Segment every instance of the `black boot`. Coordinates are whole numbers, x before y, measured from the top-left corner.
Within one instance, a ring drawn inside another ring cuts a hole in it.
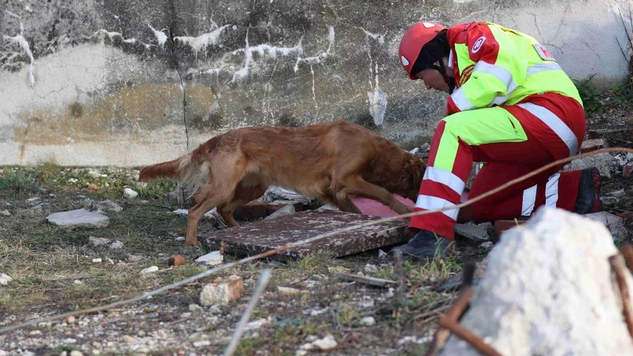
[[[407,244],[395,247],[389,252],[393,254],[397,251],[401,251],[404,257],[408,256],[420,258],[427,257],[443,256],[444,253],[452,242],[451,240],[438,236],[426,230],[420,230],[414,234]]]
[[[578,196],[575,205],[575,212],[579,214],[584,214],[596,212],[601,210],[600,192],[601,178],[598,169],[594,167],[590,167],[582,170],[580,176],[578,191]]]

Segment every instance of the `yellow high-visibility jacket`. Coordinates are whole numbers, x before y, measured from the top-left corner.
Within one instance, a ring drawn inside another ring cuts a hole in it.
[[[573,83],[545,47],[528,35],[492,23],[472,22],[473,23],[456,25],[448,29],[448,38],[450,45],[449,66],[454,69],[456,88],[447,101],[447,110],[449,114],[479,108],[490,107],[494,105],[513,105],[533,94],[552,92],[576,99],[582,105],[578,91]]]

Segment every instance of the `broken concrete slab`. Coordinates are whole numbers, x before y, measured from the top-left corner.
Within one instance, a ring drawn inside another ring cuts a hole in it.
[[[465,238],[476,241],[486,241],[490,240],[489,231],[492,227],[492,223],[485,223],[477,224],[470,222],[463,224],[456,224],[454,230],[456,234]]]
[[[221,264],[223,261],[223,256],[220,250],[216,251],[213,251],[209,253],[199,257],[195,260],[197,263],[208,266],[213,266]]]
[[[47,216],[47,219],[51,224],[70,228],[81,227],[90,227],[103,228],[109,226],[109,218],[103,214],[92,212],[82,208],[70,211],[54,213]]]
[[[293,214],[297,212],[295,206],[291,205],[284,205],[284,206],[275,211],[266,217],[265,219],[275,219],[282,216]]]
[[[263,220],[244,225],[202,235],[202,243],[213,249],[218,249],[223,242],[225,246],[224,253],[240,255],[253,255],[284,246],[288,244],[343,228],[362,223],[378,220],[380,218],[364,215],[330,210],[314,211],[310,210],[280,217],[270,220]],[[347,232],[305,245],[296,247],[271,257],[277,259],[284,260],[301,257],[310,253],[327,251],[338,257],[349,255],[385,246],[407,242],[406,230],[408,223],[408,219],[402,219],[379,223]]]
[[[315,199],[306,197],[292,190],[283,188],[278,186],[270,186],[259,200],[265,203],[272,203],[279,200],[297,202],[303,205],[309,205],[313,203]]]
[[[606,140],[601,138],[596,138],[598,139],[590,139],[584,140],[580,148],[580,152],[583,153],[594,151],[605,147],[608,147]]]

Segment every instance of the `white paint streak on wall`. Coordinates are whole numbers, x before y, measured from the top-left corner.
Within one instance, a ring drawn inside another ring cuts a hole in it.
[[[248,76],[251,70],[253,59],[253,54],[256,53],[261,57],[263,57],[267,54],[274,59],[278,55],[287,56],[295,53],[300,56],[303,52],[301,41],[294,47],[277,47],[266,44],[262,44],[252,47],[249,46],[248,37],[247,33],[246,44],[244,49],[235,50],[232,54],[244,53],[244,63],[243,67],[234,73],[231,82],[236,82],[241,80]]]
[[[9,11],[4,11],[11,16],[15,17],[19,20],[20,26],[20,34],[15,36],[11,36],[3,35],[3,38],[9,42],[18,44],[28,56],[30,61],[30,65],[28,74],[29,76],[29,83],[30,87],[33,87],[35,83],[34,70],[33,71],[34,58],[29,45],[23,35],[24,33],[24,27],[22,22],[21,17]]]
[[[184,36],[178,36],[174,37],[174,41],[179,41],[187,45],[191,46],[196,54],[203,48],[210,45],[215,45],[224,29],[230,25],[224,25],[213,30],[212,32],[206,33],[196,37]]]
[[[148,25],[153,32],[158,42],[158,45],[162,47],[163,47],[167,40],[167,37],[165,33],[161,30],[162,31],[157,30],[154,28],[149,24]]]
[[[334,46],[335,36],[334,27],[330,25],[329,30],[329,37],[328,35],[329,44],[327,50],[315,56],[309,57],[299,57],[296,62],[294,67],[294,71],[297,72],[299,67],[299,63],[305,63],[309,65],[322,64],[322,60],[328,57],[331,53]]]
[[[366,36],[378,41],[380,43],[378,44],[384,45],[384,35],[382,35],[374,34],[362,28],[361,29],[365,34]]]
[[[378,69],[378,64],[376,64],[375,87],[373,91],[369,91],[367,92],[369,100],[369,108],[370,114],[374,120],[374,124],[379,127],[383,124],[384,120],[385,113],[387,108],[387,96],[381,89],[379,85],[379,78],[377,73]]]
[[[379,45],[384,45],[384,35],[380,35],[374,34],[362,28],[360,29],[365,33],[366,37],[367,51],[369,59],[369,85],[374,89],[367,92],[369,103],[369,112],[373,119],[376,126],[380,127],[383,123],[385,114],[387,107],[387,96],[381,89],[379,85],[378,64],[373,65],[373,59],[371,55],[371,40],[377,41]],[[372,75],[375,82],[375,87],[372,82]]]

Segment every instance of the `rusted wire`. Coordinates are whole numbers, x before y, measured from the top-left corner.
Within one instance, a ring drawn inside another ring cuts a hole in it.
[[[461,325],[456,321],[451,320],[446,316],[442,316],[439,320],[439,324],[464,340],[481,353],[487,356],[502,356],[502,354],[500,353],[491,346],[487,344],[479,337]]]
[[[474,294],[475,289],[471,286],[464,289],[460,296],[446,314],[440,317],[440,321],[443,318],[457,322],[468,306],[470,300]],[[443,327],[440,323],[440,327],[434,336],[434,338],[430,347],[425,356],[435,356],[442,348],[450,335],[451,331],[450,329]]]
[[[620,253],[612,256],[608,259],[612,269],[612,271],[615,275],[616,282],[622,303],[622,314],[628,329],[629,334],[633,339],[633,314],[631,310],[631,304],[628,286],[625,275],[626,275],[626,268],[624,259]]]
[[[468,263],[464,269],[463,281],[461,289],[462,293],[453,306],[446,314],[441,316],[439,320],[440,329],[436,333],[433,341],[426,356],[435,356],[443,347],[451,333],[452,333],[462,338],[481,353],[487,356],[500,356],[502,355],[491,346],[487,344],[479,337],[460,325],[458,321],[466,310],[475,291],[472,283],[475,270],[475,263]]]
[[[633,245],[630,243],[626,243],[621,247],[621,252],[625,260],[628,265],[629,270],[633,273]]]
[[[183,285],[196,280],[207,276],[251,261],[268,257],[299,246],[322,240],[329,237],[353,230],[386,222],[451,210],[462,208],[484,199],[520,182],[530,178],[552,168],[569,162],[573,160],[606,152],[629,152],[633,153],[633,149],[617,147],[619,148],[606,148],[560,159],[544,166],[525,175],[512,180],[496,188],[467,201],[453,206],[448,206],[441,209],[431,210],[416,211],[409,213],[371,221],[351,226],[288,244],[279,248],[271,250],[218,267],[184,279],[179,281],[125,300],[114,302],[109,304],[43,318],[35,319],[21,323],[7,326],[0,328],[0,334],[27,326],[62,319],[72,315],[78,315],[97,312],[132,303]]]

